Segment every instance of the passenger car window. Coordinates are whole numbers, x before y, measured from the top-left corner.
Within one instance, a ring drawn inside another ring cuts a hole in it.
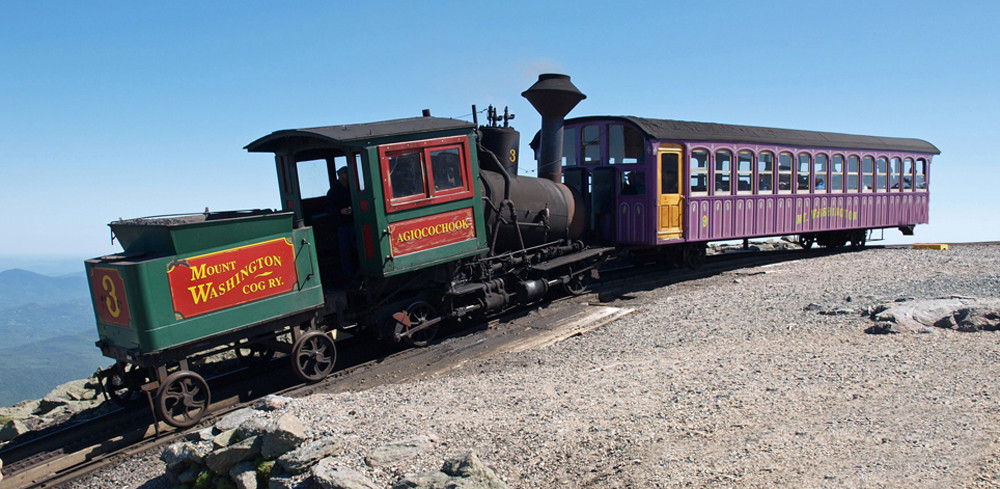
[[[737,168],[737,189],[738,193],[752,193],[753,189],[753,153],[749,151],[741,151],[738,153]]]
[[[859,187],[860,160],[857,155],[850,155],[848,159],[847,174],[847,186],[849,191],[857,191]]]
[[[862,169],[862,187],[863,191],[870,192],[874,190],[874,158],[871,156],[865,156],[863,160]]]
[[[714,192],[715,195],[724,194],[729,194],[731,190],[730,182],[732,177],[731,173],[732,169],[732,153],[727,150],[720,150],[716,152],[714,170],[715,179]]]
[[[563,135],[563,166],[573,166],[579,164],[577,157],[577,138],[578,130],[575,128],[565,128]]]
[[[596,125],[584,126],[583,133],[583,147],[584,163],[599,163],[601,160],[601,147],[600,128]]]
[[[913,168],[914,170],[913,160],[909,158],[904,159],[902,175],[903,187],[904,190],[913,190]]]
[[[833,156],[831,170],[831,179],[830,186],[831,190],[839,192],[843,190],[844,174],[845,167],[844,166],[844,156],[839,154]]]
[[[708,164],[709,154],[707,150],[691,150],[689,165],[690,190],[692,194],[699,193],[703,195],[707,193]]]
[[[877,191],[886,191],[888,180],[887,176],[888,166],[888,160],[884,157],[879,157],[876,161],[876,187]]]
[[[778,191],[787,193],[791,191],[792,185],[792,175],[793,159],[791,153],[781,153],[779,156],[778,171]]]
[[[773,181],[774,159],[773,153],[767,152],[763,152],[758,155],[758,184],[757,193],[771,193],[773,190]]]
[[[811,158],[809,154],[802,153],[798,155],[797,183],[796,190],[797,193],[802,192],[808,192],[810,188],[810,183],[809,179]]]
[[[643,138],[641,133],[632,127],[619,124],[614,124],[609,126],[608,130],[609,136],[609,164],[630,164],[641,163],[643,159]]]
[[[828,156],[824,154],[820,154],[815,156],[814,171],[814,189],[817,191],[828,191],[827,182]]]

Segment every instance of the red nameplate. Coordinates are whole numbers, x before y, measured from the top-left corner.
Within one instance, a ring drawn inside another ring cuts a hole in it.
[[[293,291],[297,280],[293,245],[284,238],[269,241],[175,261],[168,265],[167,273],[175,312],[183,319]]]

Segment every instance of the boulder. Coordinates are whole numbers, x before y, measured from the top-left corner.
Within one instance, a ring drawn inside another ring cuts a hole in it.
[[[230,430],[224,431],[218,434],[212,438],[212,443],[215,448],[223,448],[228,446],[232,444],[233,440],[239,440],[235,436],[237,429],[232,429]]]
[[[440,471],[406,477],[393,485],[391,489],[507,489],[507,485],[499,478],[495,472],[484,464],[475,453],[471,452],[457,459],[447,460]]]
[[[267,429],[271,424],[270,420],[262,416],[251,416],[244,420],[236,429],[235,435],[238,439],[243,440],[262,435],[267,431]]]
[[[17,403],[9,407],[0,407],[0,417],[19,419],[24,419],[32,415],[33,412],[38,409],[40,400],[26,400]]]
[[[270,394],[254,402],[252,407],[257,410],[266,411],[271,411],[279,409],[290,403],[294,399],[289,397],[272,394]]]
[[[7,422],[0,431],[0,442],[7,442],[12,440],[18,436],[31,431],[27,424],[23,421],[19,419],[14,419]]]
[[[268,489],[312,489],[316,486],[311,483],[311,474],[307,473],[294,475],[285,473],[273,473],[268,480]]]
[[[296,474],[304,472],[311,466],[323,459],[330,456],[342,453],[344,446],[344,442],[338,438],[329,436],[305,443],[297,448],[282,455],[276,461],[279,466],[285,471],[292,474]]]
[[[320,488],[325,489],[378,489],[378,487],[358,471],[351,469],[338,467],[333,459],[327,458],[320,461],[312,470],[313,479]]]
[[[263,440],[261,451],[261,455],[267,459],[274,459],[294,449],[308,440],[307,430],[298,418],[291,414],[285,414],[268,426],[265,432],[262,436]]]
[[[257,489],[258,485],[256,469],[255,464],[251,461],[245,461],[237,464],[232,467],[229,472],[230,477],[236,485],[237,489]]]
[[[44,399],[60,399],[72,401],[87,400],[96,399],[97,395],[94,389],[94,382],[90,379],[81,379],[68,382],[57,386],[46,395]]]
[[[205,457],[205,463],[215,474],[225,475],[237,463],[255,458],[260,453],[261,439],[258,437],[253,437],[229,446],[217,450]]]
[[[186,441],[172,444],[165,448],[159,458],[167,465],[167,470],[176,473],[180,473],[190,467],[203,464],[205,457],[211,453],[212,445],[202,442],[192,442]]]
[[[960,297],[897,302],[880,305],[873,310],[872,319],[877,323],[866,331],[873,333],[922,333],[933,332],[934,328],[942,328],[968,332],[977,331],[990,331],[1000,329],[1000,299],[991,298],[983,299]]]
[[[223,416],[220,420],[216,422],[215,427],[216,431],[226,431],[236,429],[245,421],[255,415],[254,410],[248,408],[244,408]]]
[[[405,459],[414,457],[425,452],[433,446],[430,437],[423,435],[398,441],[378,447],[369,455],[365,458],[365,462],[370,466],[375,467],[389,465]]]

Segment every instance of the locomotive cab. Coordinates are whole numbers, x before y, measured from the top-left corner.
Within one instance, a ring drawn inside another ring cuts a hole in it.
[[[353,288],[362,281],[383,279],[481,253],[486,249],[483,227],[481,195],[476,154],[474,125],[464,121],[426,116],[373,123],[279,131],[255,141],[245,148],[252,152],[274,152],[282,209],[294,212],[297,220],[315,228],[321,273],[326,285],[341,288]],[[337,172],[345,172],[349,194],[349,211],[344,213],[333,203],[338,185]],[[349,227],[350,239],[344,240],[344,227]]]

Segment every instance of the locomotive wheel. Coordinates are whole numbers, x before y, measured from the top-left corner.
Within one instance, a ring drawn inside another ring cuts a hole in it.
[[[571,295],[576,296],[582,295],[588,291],[588,278],[586,274],[580,273],[575,275],[571,275],[568,279],[568,281],[563,283],[563,287],[566,292]]]
[[[804,249],[808,249],[812,247],[816,240],[815,235],[799,235],[799,245]]]
[[[234,349],[236,355],[242,364],[250,366],[263,364],[271,360],[275,354],[274,350],[260,343],[239,343]]]
[[[407,307],[407,313],[411,323],[411,327],[416,327],[428,321],[437,317],[436,309],[430,304],[424,301],[418,301],[411,304]],[[436,337],[439,325],[435,324],[423,330],[409,336],[404,337],[406,342],[411,346],[422,347],[426,346]]]
[[[704,244],[698,243],[688,243],[684,245],[683,252],[683,264],[688,268],[694,270],[700,268],[703,264],[705,260],[705,252],[706,252]]]
[[[111,401],[120,406],[124,407],[128,407],[133,405],[142,399],[142,394],[140,390],[141,385],[145,379],[141,368],[133,365],[125,365],[117,362],[116,365],[103,376],[103,386]]]
[[[319,331],[310,331],[298,339],[293,346],[291,356],[293,370],[298,377],[307,382],[316,382],[322,380],[333,371],[336,361],[336,347],[331,337],[326,333]]]
[[[188,371],[178,371],[171,374],[165,379],[157,397],[157,407],[159,416],[168,424],[177,428],[188,428],[198,423],[207,411],[210,404],[210,390],[205,380],[196,373]]]

